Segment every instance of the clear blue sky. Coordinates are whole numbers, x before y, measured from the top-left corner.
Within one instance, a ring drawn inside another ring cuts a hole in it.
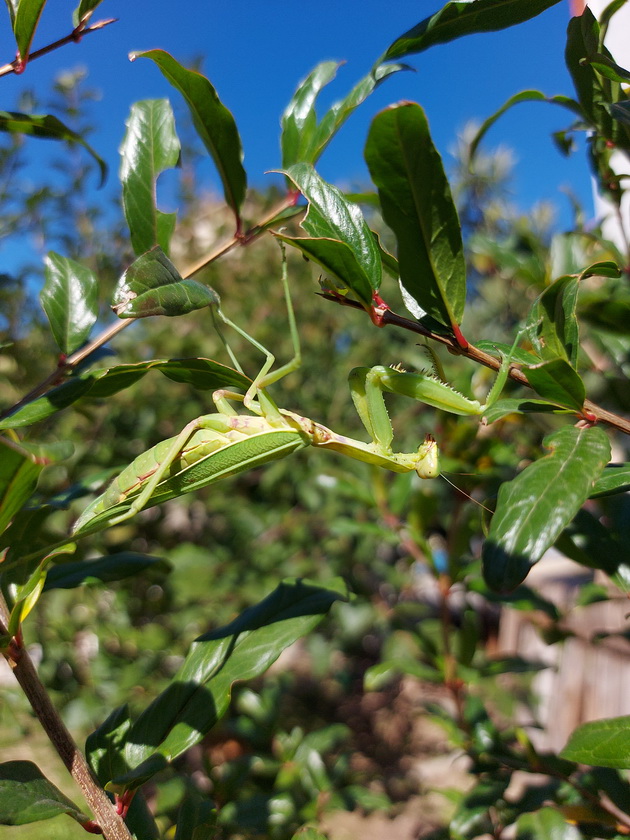
[[[82,65],[89,67],[89,84],[101,90],[102,98],[92,109],[99,130],[90,140],[110,166],[110,190],[118,168],[118,150],[130,104],[143,98],[170,97],[181,115],[185,113],[178,94],[170,88],[155,65],[147,59],[129,63],[128,52],[159,47],[171,52],[182,64],[201,55],[204,71],[236,118],[242,137],[250,183],[264,185],[265,171],[279,166],[279,117],[298,82],[322,59],[346,60],[331,88],[330,98],[339,98],[362,76],[393,39],[443,5],[439,0],[395,0],[387,4],[373,0],[346,0],[238,2],[215,2],[203,0],[104,0],[93,18],[117,17],[120,22],[30,64],[23,76],[2,79],[6,108],[13,107],[18,91],[25,86],[45,90],[58,71]],[[408,59],[417,72],[399,74],[386,82],[352,117],[321,159],[320,172],[328,180],[349,184],[368,180],[361,154],[370,120],[378,110],[400,99],[418,100],[427,111],[435,141],[448,167],[448,150],[462,126],[471,118],[482,120],[519,89],[536,88],[550,94],[574,92],[562,59],[569,3],[560,3],[535,19],[513,29],[461,39]],[[514,199],[523,210],[542,198],[554,201],[561,209],[560,224],[569,220],[568,203],[558,188],[567,185],[590,207],[590,181],[585,156],[579,153],[567,160],[555,149],[549,134],[570,124],[572,115],[556,106],[529,103],[517,106],[492,129],[486,144],[510,146],[517,155]],[[69,32],[70,14],[77,0],[48,2],[33,48]],[[29,154],[35,170],[43,141],[29,140]],[[217,183],[210,164],[201,171],[209,186]],[[12,58],[7,24],[2,60]]]

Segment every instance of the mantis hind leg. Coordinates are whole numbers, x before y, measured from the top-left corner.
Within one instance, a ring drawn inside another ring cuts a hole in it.
[[[217,313],[223,322],[229,326],[250,343],[266,357],[265,362],[244,397],[243,402],[247,409],[267,418],[272,422],[283,422],[278,408],[270,396],[265,393],[264,389],[300,367],[301,363],[301,348],[289,286],[288,279],[286,252],[284,244],[279,242],[282,254],[282,281],[294,356],[286,363],[275,370],[271,370],[275,362],[275,356],[259,342],[232,321],[218,308]],[[228,347],[231,359],[235,362],[233,355]],[[235,363],[239,370],[240,366]]]

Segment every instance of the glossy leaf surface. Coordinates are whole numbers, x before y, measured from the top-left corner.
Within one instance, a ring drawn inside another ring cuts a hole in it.
[[[282,118],[282,167],[286,169],[296,163],[306,163],[315,164],[324,150],[342,125],[359,105],[390,75],[404,69],[409,69],[404,65],[385,64],[377,66],[366,76],[358,82],[346,97],[332,105],[318,124],[315,104],[320,90],[333,79],[339,66],[337,62],[327,61],[318,65],[298,87]]]
[[[73,12],[73,24],[75,27],[89,15],[91,15],[96,8],[100,5],[103,0],[80,0],[80,2]]]
[[[27,60],[33,38],[42,12],[47,0],[19,0],[15,3],[10,1],[9,7],[11,14],[13,30],[18,49],[19,55],[23,61]]]
[[[546,807],[537,811],[523,814],[516,820],[516,840],[582,840],[583,836],[576,826],[569,824],[557,809],[550,807]]]
[[[380,112],[372,122],[365,150],[365,157],[372,178],[378,189],[384,219],[396,236],[401,286],[419,307],[413,314],[417,317],[427,314],[448,330],[461,321],[465,299],[466,268],[459,220],[439,154],[432,141],[426,116],[419,104],[403,103]]]
[[[0,534],[5,529],[14,516],[28,500],[34,491],[36,486],[38,477],[43,468],[43,464],[27,453],[2,445],[0,449]]]
[[[123,274],[116,287],[112,301],[112,308],[119,318],[137,318],[161,315],[171,317],[179,316],[201,308],[218,304],[219,298],[213,290],[195,281],[183,279],[177,270],[160,248],[156,246],[146,253],[139,256]]]
[[[422,51],[437,44],[448,42],[456,38],[475,33],[501,30],[532,18],[561,0],[472,0],[460,0],[446,3],[442,9],[419,23],[394,41],[383,56],[383,60],[394,59]]]
[[[113,710],[109,716],[86,739],[85,755],[91,768],[100,783],[104,786],[111,778],[124,772],[126,768],[121,753],[124,739],[132,724],[128,707],[126,704]]]
[[[555,541],[593,491],[595,483],[610,458],[610,444],[605,433],[598,427],[583,429],[566,427],[548,436],[543,443],[551,452],[532,464],[513,480],[502,485],[499,491],[497,506],[482,553],[485,580],[492,589],[503,592],[512,590],[525,579],[529,570]]]
[[[227,710],[232,684],[237,680],[250,679],[263,673],[286,647],[316,626],[335,601],[346,597],[345,585],[340,581],[335,581],[327,588],[304,581],[286,581],[256,606],[248,609],[230,624],[197,639],[172,683],[146,710],[137,720],[126,737],[125,756],[128,767],[137,769],[115,779],[107,788],[113,791],[132,789],[163,766],[165,760],[171,761],[202,739]]]
[[[87,339],[98,316],[98,281],[92,271],[77,262],[50,251],[45,260],[45,283],[40,294],[40,299],[50,323],[53,335],[62,353],[69,355],[82,346]]]
[[[63,814],[67,814],[82,824],[89,819],[80,811],[76,805],[48,780],[34,763],[26,761],[11,761],[0,764],[0,824],[17,826],[48,819]]]
[[[597,766],[624,769],[630,768],[630,716],[624,716],[593,721],[578,727],[571,735],[567,744],[560,754],[563,759]]]
[[[624,492],[630,489],[630,463],[623,463],[619,464],[611,464],[607,465],[601,475],[595,483],[591,498],[602,496],[611,495],[615,493]]]
[[[190,110],[195,127],[201,139],[214,162],[222,182],[226,202],[233,211],[238,222],[240,218],[240,209],[245,197],[247,182],[246,174],[242,164],[243,156],[241,141],[233,115],[221,102],[213,85],[200,73],[184,68],[168,53],[162,50],[157,49],[144,52],[131,53],[130,58],[146,57],[154,61],[168,81],[182,94]]]
[[[566,361],[574,368],[576,367],[579,344],[579,333],[576,315],[577,298],[579,286],[577,277],[569,275],[559,278],[549,285],[537,299],[531,309],[527,324],[527,334],[534,349],[542,359],[549,360],[558,358]]]
[[[313,163],[312,149],[317,128],[317,118],[315,104],[320,91],[335,78],[340,62],[326,61],[318,64],[310,74],[300,83],[284,113],[281,120],[282,133],[281,137],[282,159],[282,168],[287,168],[296,163],[302,162]]]
[[[523,370],[530,384],[538,394],[546,400],[559,406],[579,412],[581,411],[586,396],[583,382],[578,374],[566,360],[557,358],[536,366],[524,367]]]
[[[45,139],[61,140],[79,144],[90,153],[98,165],[100,172],[100,180],[102,186],[107,174],[107,167],[104,161],[82,137],[73,131],[52,115],[41,115],[25,114],[14,112],[0,111],[0,131],[33,136]]]
[[[309,164],[296,164],[285,172],[309,203],[309,209],[301,225],[313,239],[279,236],[285,241],[299,248],[307,256],[322,266],[329,276],[337,280],[340,291],[351,289],[360,301],[367,306],[371,305],[373,291],[379,290],[382,278],[382,266],[378,246],[359,206],[347,200],[337,188],[325,182]]]
[[[179,159],[180,147],[175,128],[174,114],[167,99],[137,101],[132,107],[130,115],[126,122],[127,130],[120,149],[121,159],[120,177],[122,185],[123,205],[134,251],[138,256],[158,245],[165,253],[169,253],[169,245],[176,221],[176,213],[162,213],[156,206],[156,181],[162,172],[176,166]]]

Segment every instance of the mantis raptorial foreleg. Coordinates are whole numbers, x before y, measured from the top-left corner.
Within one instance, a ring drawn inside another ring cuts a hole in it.
[[[343,436],[303,416],[278,408],[266,388],[300,366],[301,360],[299,337],[289,291],[284,250],[282,277],[294,354],[289,362],[273,371],[274,356],[218,310],[218,314],[223,323],[233,328],[266,356],[262,369],[244,395],[223,390],[213,393],[216,413],[201,416],[187,424],[179,434],[143,453],[116,478],[109,488],[84,511],[75,526],[74,535],[83,535],[123,522],[143,509],[200,488],[247,469],[254,468],[307,446],[334,450],[352,458],[397,472],[415,471],[421,478],[433,478],[439,475],[438,447],[429,434],[414,453],[396,453],[392,451],[393,431],[383,397],[384,392],[400,394],[449,412],[464,415],[480,415],[496,401],[507,377],[512,353],[503,358],[495,383],[484,405],[460,394],[433,374],[409,373],[387,367],[357,368],[350,373],[350,388],[355,406],[372,441],[366,443]],[[238,413],[233,403],[242,403],[248,414]]]

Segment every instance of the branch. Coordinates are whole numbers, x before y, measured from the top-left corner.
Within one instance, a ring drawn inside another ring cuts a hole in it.
[[[8,661],[19,684],[29,701],[35,714],[64,764],[81,790],[106,840],[133,840],[122,818],[117,813],[113,804],[92,774],[83,753],[79,750],[49,696],[21,639],[14,637],[7,656]],[[7,627],[9,610],[0,593],[0,634],[8,635]]]
[[[110,341],[113,337],[136,321],[135,317],[119,320],[102,331],[96,338],[61,362],[56,369],[15,404],[0,412],[0,419],[7,417],[27,404],[63,382],[79,363],[88,357],[96,350]],[[280,213],[294,206],[295,197],[290,194],[271,210],[263,220],[251,228],[244,234],[235,233],[230,239],[196,262],[185,267],[180,273],[186,280],[239,245],[246,245],[260,236]],[[300,208],[300,213],[306,208]]]
[[[112,23],[117,22],[116,18],[99,21],[90,26],[86,26],[87,19],[83,20],[70,34],[42,48],[32,52],[25,58],[18,55],[13,61],[4,65],[0,66],[0,77],[13,73],[21,74],[24,70],[28,61],[31,61],[70,43],[78,43],[84,35],[100,30]]]
[[[380,324],[396,326],[423,336],[446,346],[451,354],[464,356],[495,371],[499,370],[500,360],[474,346],[469,344],[465,351],[449,337],[435,333],[415,321],[400,315],[389,309],[385,309],[380,317]],[[630,435],[630,421],[609,411],[589,400],[584,400],[584,407],[585,411],[594,416],[597,422],[601,422],[626,434]],[[360,303],[340,296],[321,292],[321,297],[352,308],[364,310],[364,306]],[[525,375],[516,367],[511,367],[509,371],[509,378],[522,385],[531,387]]]

